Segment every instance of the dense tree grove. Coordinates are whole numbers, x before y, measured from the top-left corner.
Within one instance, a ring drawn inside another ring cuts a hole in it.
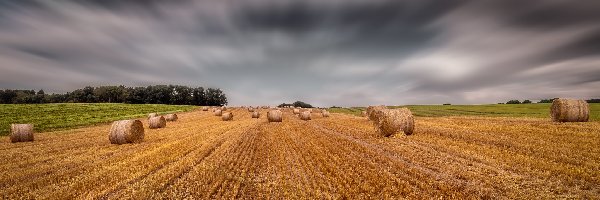
[[[309,108],[313,108],[313,106],[307,103],[301,101],[297,101],[291,104],[283,103],[277,106],[280,107],[294,107]]]
[[[164,104],[187,105],[197,105],[220,106],[227,104],[227,99],[224,93],[219,89],[209,88],[205,90],[203,87],[191,88],[191,87],[175,85],[159,85],[144,87],[126,87],[122,86],[107,86],[93,87],[89,86],[69,92],[65,94],[46,94],[42,89],[37,92],[33,90],[0,90],[0,104],[52,103],[120,103],[143,104]]]

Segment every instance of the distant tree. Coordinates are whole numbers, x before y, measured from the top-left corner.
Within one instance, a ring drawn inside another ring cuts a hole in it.
[[[205,94],[204,89],[203,87],[197,87],[199,88],[194,88],[192,92],[192,103],[190,104],[197,105],[206,105],[206,98]]]
[[[537,102],[540,103],[552,103],[554,99],[557,99],[555,98],[551,99],[543,99]]]
[[[507,104],[518,104],[522,103],[518,100],[511,100],[507,102],[505,103]]]
[[[452,105],[449,103],[445,103],[442,105]]]
[[[600,99],[591,99],[586,101],[589,103],[600,103]]]
[[[313,108],[313,106],[304,102],[300,101],[297,101],[293,103],[294,108],[295,107],[308,108]]]
[[[283,103],[277,106],[277,107],[281,108],[286,107],[292,107],[293,105],[294,104]]]
[[[529,100],[525,100],[521,103],[524,104],[530,104],[533,103]]]

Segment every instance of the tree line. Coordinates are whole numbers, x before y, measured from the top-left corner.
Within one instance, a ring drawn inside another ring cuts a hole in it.
[[[312,108],[314,107],[310,104],[309,104],[301,101],[297,101],[291,104],[285,103],[281,103],[283,104],[278,105],[278,107],[295,107],[308,108]]]
[[[186,86],[174,85],[158,85],[143,87],[126,87],[121,85],[119,86],[105,86],[93,87],[89,86],[62,94],[47,94],[42,90],[37,91],[31,90],[14,90],[8,89],[4,90],[0,90],[0,104],[29,104],[52,103],[119,103],[142,104],[161,104],[184,105],[195,105],[222,106],[227,104],[227,99],[225,94],[219,89],[198,87],[194,88]]]
[[[520,101],[518,100],[510,100],[505,104],[529,104],[533,102],[529,100]],[[552,103],[555,99],[559,99],[557,98],[554,98],[550,99],[543,99],[538,101],[537,103]],[[600,99],[590,99],[585,101],[588,103],[600,103]]]

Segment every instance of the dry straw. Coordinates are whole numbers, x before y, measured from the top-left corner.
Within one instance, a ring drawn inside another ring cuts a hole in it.
[[[142,142],[144,138],[144,128],[142,122],[139,120],[123,120],[119,121],[115,121],[112,125],[109,134],[109,139],[112,144],[138,143]]]
[[[282,122],[282,111],[278,110],[271,110],[267,112],[267,117],[269,122]]]
[[[321,111],[322,117],[329,117],[330,113],[326,110],[323,110]]]
[[[225,121],[232,121],[233,119],[233,114],[230,112],[226,112],[222,114],[222,120]]]
[[[305,111],[300,114],[300,119],[303,120],[308,121],[306,120],[311,120],[311,112],[309,111]]]
[[[12,143],[21,142],[25,142],[34,141],[33,124],[11,124],[11,130],[10,139]]]
[[[374,123],[380,135],[386,137],[393,135],[399,132],[403,132],[407,135],[412,135],[414,128],[414,118],[411,112],[408,108],[401,108],[397,109],[375,109],[374,114],[377,118]]]
[[[222,116],[222,110],[218,109],[214,111],[214,115],[217,116]]]
[[[154,129],[167,127],[166,126],[166,119],[162,116],[155,116],[157,117],[153,117],[148,120],[149,126],[150,129]]]
[[[589,119],[589,105],[586,101],[582,100],[572,99],[555,99],[552,104],[551,109],[551,117],[554,122],[587,122]]]
[[[166,121],[177,121],[178,119],[178,118],[177,114],[169,114],[165,116]]]
[[[252,114],[252,118],[260,118],[260,113],[258,111],[254,111]]]
[[[378,118],[379,118],[375,112],[381,110],[386,109],[386,106],[382,105],[377,105],[379,106],[369,106],[367,109],[367,115],[369,119],[370,120],[376,122],[377,122]]]
[[[150,119],[150,118],[158,116],[158,114],[156,113],[151,113],[148,115],[148,119]]]

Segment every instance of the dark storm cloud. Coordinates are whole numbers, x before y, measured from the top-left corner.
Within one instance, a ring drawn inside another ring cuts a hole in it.
[[[157,1],[78,0],[74,1],[28,1],[0,1],[0,88],[23,88],[62,92],[89,85],[122,84],[135,86],[153,84],[178,84],[220,87],[225,90],[233,104],[272,104],[301,100],[322,106],[341,105],[428,103],[487,103],[516,98],[546,98],[558,96],[585,98],[598,97],[600,52],[599,2],[545,1],[476,1],[450,0],[444,1],[422,0],[293,0]]]

